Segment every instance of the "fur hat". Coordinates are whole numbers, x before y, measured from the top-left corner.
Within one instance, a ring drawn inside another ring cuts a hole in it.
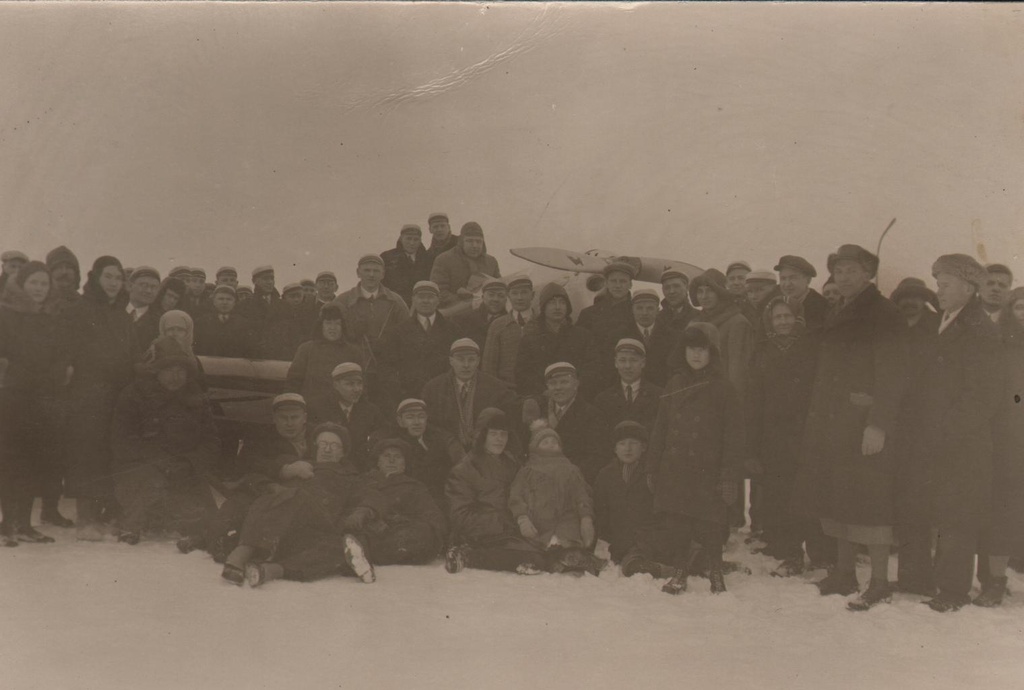
[[[730,299],[731,295],[726,288],[726,276],[719,270],[712,268],[698,276],[689,284],[689,293],[692,304],[698,304],[697,297],[697,291],[702,286],[707,286],[712,288],[721,299]]]
[[[471,221],[463,225],[460,231],[460,237],[474,237],[483,238],[484,234],[481,226],[477,222]]]
[[[706,348],[710,349],[716,353],[720,351],[720,337],[718,329],[712,324],[705,322],[691,322],[684,330],[680,338],[679,347],[684,348],[688,346]]]
[[[62,245],[48,252],[45,262],[51,273],[58,264],[66,263],[72,266],[75,272],[76,278],[76,288],[81,279],[80,272],[80,265],[76,256],[70,249]]]
[[[403,439],[391,437],[381,439],[374,443],[370,451],[370,458],[375,461],[380,458],[384,451],[390,448],[394,448],[398,449],[406,460],[411,459],[412,449],[408,443]]]
[[[557,431],[549,427],[544,419],[539,419],[531,424],[531,439],[529,445],[529,452],[537,452],[541,441],[547,438],[552,437],[558,440],[559,447],[562,448],[562,441]]]
[[[949,254],[940,256],[933,264],[932,269],[933,278],[942,273],[952,275],[979,288],[985,283],[988,275],[984,267],[972,257],[964,254]]]
[[[927,287],[924,281],[913,277],[909,277],[902,280],[891,294],[890,298],[892,302],[897,303],[905,297],[912,296],[916,296],[928,303],[937,304],[937,296],[935,292]]]

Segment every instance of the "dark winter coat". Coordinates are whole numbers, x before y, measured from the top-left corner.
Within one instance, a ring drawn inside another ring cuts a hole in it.
[[[821,329],[823,327],[828,314],[831,308],[828,300],[811,287],[798,308],[797,316],[802,317],[807,329],[812,331]]]
[[[563,548],[578,548],[586,546],[581,538],[581,518],[593,518],[593,502],[588,485],[579,469],[560,453],[531,452],[528,460],[518,472],[510,488],[509,508],[515,520],[522,516],[528,516],[538,532],[537,537],[528,540],[539,548],[546,548],[554,537]]]
[[[309,340],[313,333],[318,314],[313,304],[304,302],[294,305],[282,299],[270,307],[262,332],[262,339],[259,350],[261,358],[282,361],[292,361],[300,345]]]
[[[498,457],[480,452],[470,452],[450,473],[445,490],[449,508],[449,517],[455,543],[465,542],[471,545],[487,544],[504,538],[518,536],[519,531],[509,509],[509,492],[520,466],[513,456],[507,452]]]
[[[557,431],[562,443],[562,450],[567,458],[580,469],[588,484],[592,484],[606,459],[610,448],[610,431],[605,416],[600,410],[577,395],[559,420],[555,418],[552,405],[546,396],[538,396],[534,398],[544,418],[550,427]],[[529,429],[523,429],[520,435],[524,438],[530,438]]]
[[[716,327],[719,332],[723,371],[739,396],[744,396],[750,363],[757,332],[737,306],[725,302],[712,311],[701,311],[692,321],[710,323]],[[670,375],[685,366],[685,350],[677,347],[669,359]]]
[[[496,319],[505,315],[505,311],[495,315],[488,312],[485,305],[482,304],[472,310],[457,315],[452,318],[452,322],[461,339],[463,337],[472,339],[480,348],[482,356],[485,351],[489,327]]]
[[[828,518],[843,524],[871,526],[890,526],[894,524],[894,475],[898,453],[897,413],[907,387],[906,324],[893,303],[882,296],[874,285],[868,285],[852,302],[831,313],[822,331],[818,363],[801,454],[801,464],[793,494],[793,511],[814,518]],[[861,454],[863,433],[868,425],[885,430],[886,438],[882,452],[871,456]]]
[[[381,495],[383,500],[379,517],[391,527],[405,525],[412,523],[424,523],[430,526],[438,546],[443,543],[447,532],[447,519],[426,485],[420,481],[406,474],[397,474],[386,477],[376,468],[367,474],[367,479],[372,482]]]
[[[672,307],[664,298],[661,303],[662,307],[656,318],[656,324],[669,328],[677,334],[681,334],[692,319],[698,315],[699,311],[686,301],[683,306],[678,309]]]
[[[388,422],[377,406],[369,401],[365,395],[358,400],[347,417],[340,403],[340,397],[334,391],[328,398],[317,398],[314,404],[307,406],[309,422],[314,427],[325,422],[334,422],[346,427],[349,431],[352,448],[347,455],[348,460],[360,471],[369,470],[368,451],[368,439],[373,432],[386,426]]]
[[[450,320],[439,312],[434,314],[434,321],[429,331],[425,331],[416,315],[389,331],[380,344],[380,358],[381,378],[385,385],[394,390],[397,398],[419,398],[426,382],[448,370],[451,344],[460,337],[457,329]]]
[[[613,334],[625,329],[633,320],[631,297],[628,295],[614,302],[606,292],[596,298],[594,304],[583,309],[576,320],[576,325],[587,330],[595,339],[602,340],[610,338]]]
[[[322,324],[315,329],[318,335],[300,345],[288,370],[285,385],[285,391],[301,393],[306,401],[308,408],[320,408],[334,399],[336,394],[333,385],[332,373],[335,367],[344,362],[353,362],[364,366],[362,350],[344,339],[337,341],[329,341],[322,335]]]
[[[756,345],[750,370],[750,377],[746,397],[746,411],[747,457],[758,460],[767,480],[792,482],[800,463],[803,436],[816,374],[819,343],[817,334],[804,332],[785,350],[771,339],[763,340]]]
[[[594,406],[600,410],[604,419],[604,428],[611,430],[620,422],[628,420],[640,423],[650,432],[653,428],[656,420],[660,398],[664,389],[641,378],[639,391],[632,403],[627,403],[621,382],[617,382],[600,393],[594,400]]]
[[[405,251],[399,238],[395,248],[385,251],[380,255],[385,265],[383,285],[400,296],[407,304],[411,304],[413,288],[417,282],[429,280],[433,261],[428,255],[427,250],[421,243],[415,254],[414,262]]]
[[[458,246],[459,239],[459,235],[451,232],[448,237],[442,242],[437,242],[433,236],[431,236],[431,242],[426,251],[431,267],[438,256],[449,250],[453,249]]]
[[[992,494],[993,424],[1006,384],[1006,374],[998,330],[976,300],[964,308],[943,331],[933,336],[922,355],[923,365],[912,380],[905,400],[909,455],[900,471],[900,499],[898,514],[901,522],[942,527],[978,528],[989,520]]]
[[[993,483],[993,501],[990,534],[990,553],[994,555],[1024,554],[1024,328],[1012,324],[1013,315],[1004,312],[1002,317],[1005,384],[994,424]]]
[[[464,419],[460,409],[454,373],[450,371],[432,379],[425,384],[422,391],[422,398],[426,404],[431,423],[447,430],[459,439],[466,451],[472,446],[473,436],[473,426],[480,412],[487,408],[497,408],[512,416],[516,406],[516,396],[502,381],[481,372],[476,374],[470,395],[470,414]]]
[[[526,325],[519,347],[515,365],[516,392],[521,396],[537,395],[545,391],[544,370],[551,364],[562,361],[568,362],[574,365],[583,381],[592,370],[596,361],[594,345],[589,331],[574,325],[567,320],[555,333],[548,328],[541,316]]]
[[[300,454],[294,445],[271,428],[252,431],[243,438],[239,456],[239,464],[244,474],[255,474],[260,475],[272,481],[279,481],[281,469],[286,465],[301,460],[312,462],[315,457],[315,443],[311,436],[315,424],[307,424],[304,451]]]
[[[657,418],[646,457],[648,475],[653,475],[655,511],[678,514],[721,525],[728,524],[727,507],[721,497],[720,484],[736,481],[740,476],[745,450],[743,412],[737,395],[730,382],[717,371],[718,363],[713,363],[698,372],[685,371],[673,377],[663,393]]]
[[[159,335],[159,324],[161,312],[158,306],[154,302],[138,320],[134,321],[134,327],[138,352],[145,352]]]
[[[461,236],[455,247],[439,255],[434,261],[430,275],[430,280],[438,285],[441,299],[440,303],[441,307],[449,306],[463,300],[456,292],[461,288],[466,288],[471,277],[476,274],[482,274],[492,277],[500,277],[500,271],[497,260],[486,252],[486,243],[484,247],[484,253],[473,259],[465,254]]]
[[[257,356],[257,340],[255,324],[247,318],[230,313],[226,322],[222,322],[218,313],[205,313],[195,323],[195,339],[193,350],[197,355],[208,356],[251,359]]]
[[[653,514],[653,496],[647,485],[645,472],[642,464],[636,467],[627,481],[623,477],[623,463],[616,458],[599,472],[594,484],[594,501],[595,523],[597,537],[608,542],[612,561],[619,562],[636,543],[636,532],[648,523]]]
[[[239,315],[248,319],[254,323],[260,334],[273,307],[281,301],[281,295],[275,287],[271,292],[264,292],[258,287],[254,285],[252,298],[239,303],[236,308]]]
[[[411,448],[411,456],[406,458],[406,474],[426,485],[439,505],[444,505],[444,486],[450,470],[466,455],[461,444],[449,431],[429,423],[421,438],[413,438],[403,429],[396,426],[377,429],[371,434],[367,445],[371,449],[377,441],[393,438],[403,439]]]

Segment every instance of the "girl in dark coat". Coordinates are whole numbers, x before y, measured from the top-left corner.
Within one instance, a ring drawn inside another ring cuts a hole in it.
[[[119,540],[131,544],[138,543],[144,528],[168,529],[196,535],[214,507],[210,488],[220,443],[209,402],[196,380],[198,371],[194,361],[175,338],[163,335],[152,344],[155,356],[149,372],[121,391],[113,416],[111,432],[115,493],[123,512]]]
[[[529,322],[524,329],[516,360],[515,371],[516,392],[522,397],[538,395],[545,391],[544,371],[548,365],[562,361],[572,363],[581,374],[581,380],[586,383],[587,375],[592,371],[595,359],[592,338],[588,331],[573,324],[570,318],[572,306],[567,293],[563,287],[555,283],[549,283],[542,289],[539,300],[539,317]]]
[[[835,541],[822,533],[820,522],[790,512],[790,502],[793,485],[799,465],[801,442],[813,387],[818,353],[818,342],[815,333],[809,333],[785,298],[780,296],[770,301],[763,315],[765,339],[757,343],[752,362],[746,402],[748,455],[756,467],[760,485],[760,514],[767,554],[784,562],[773,574],[783,576],[799,574],[804,570],[804,541],[813,567],[829,567],[835,562]]]
[[[878,258],[856,245],[844,245],[828,258],[828,267],[843,296],[839,307],[830,313],[823,328],[819,359],[804,437],[801,463],[793,493],[793,512],[821,520],[824,533],[838,539],[837,568],[818,584],[821,594],[851,595],[859,590],[855,569],[857,544],[867,545],[872,561],[872,584],[852,606],[860,608],[891,599],[887,573],[890,547],[893,543],[895,455],[893,449],[897,414],[906,386],[906,326],[897,307],[870,282],[877,270]]]
[[[42,309],[52,286],[46,266],[39,262],[29,262],[22,267],[16,277],[8,282],[0,299],[0,358],[7,360],[7,369],[0,378],[0,509],[3,515],[0,536],[5,546],[17,546],[19,542],[53,542],[51,538],[32,528],[30,520],[34,497],[41,494],[44,498],[44,520],[55,523],[54,516],[67,523],[55,510],[60,494],[59,430],[53,427],[57,417],[58,394],[67,377],[67,357],[63,339],[59,337],[56,317]]]
[[[673,595],[684,591],[689,567],[691,539],[700,542],[707,553],[712,592],[725,592],[721,551],[728,533],[728,509],[738,498],[738,481],[745,451],[742,409],[735,390],[722,372],[717,329],[711,323],[690,323],[681,335],[680,346],[685,354],[684,367],[670,381],[662,397],[651,441],[646,470],[654,492],[654,523],[641,540],[641,550],[655,561],[667,556],[677,572],[662,590]]]
[[[68,495],[77,498],[78,538],[93,541],[103,539],[98,523],[115,509],[113,486],[110,470],[109,430],[114,407],[120,392],[133,379],[136,356],[135,334],[132,321],[125,309],[128,297],[123,289],[125,272],[115,257],[101,256],[94,263],[84,288],[82,300],[68,311],[66,341],[71,351],[70,415],[68,429]]]
[[[637,531],[649,521],[653,513],[653,497],[646,480],[646,476],[642,465],[649,441],[649,435],[645,427],[634,421],[626,420],[615,426],[613,439],[615,458],[599,472],[594,487],[595,524],[598,538],[608,542],[611,559],[618,564],[635,547]]]
[[[1024,304],[1024,287],[1018,287],[1012,291],[999,319],[1004,352],[1006,384],[994,424],[993,471],[993,488],[991,526],[982,535],[983,552],[987,552],[987,576],[982,582],[982,592],[972,601],[976,605],[990,607],[1000,605],[1006,593],[1006,571],[1010,557],[1024,554]]]
[[[315,408],[335,399],[331,374],[336,366],[344,362],[353,362],[364,366],[362,350],[348,342],[341,310],[336,304],[328,304],[321,308],[312,339],[300,345],[288,370],[285,387],[286,391],[300,393],[310,407]]]

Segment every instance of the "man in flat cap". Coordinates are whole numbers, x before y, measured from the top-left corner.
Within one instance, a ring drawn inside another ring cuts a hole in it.
[[[194,350],[197,355],[236,358],[252,358],[257,355],[256,338],[253,322],[236,313],[237,300],[236,291],[229,285],[223,284],[216,287],[212,299],[213,310],[201,316],[195,323],[195,337]]]
[[[633,319],[631,297],[632,282],[637,272],[633,265],[624,261],[616,260],[607,264],[602,271],[605,281],[604,289],[595,297],[594,304],[582,310],[575,325],[587,330],[596,341],[601,352],[610,352],[613,348],[615,335],[627,328]]]
[[[600,348],[597,354],[598,359],[594,367],[584,373],[584,394],[590,399],[614,384],[618,377],[614,368],[616,345],[623,339],[637,340],[644,344],[646,364],[643,377],[662,387],[668,377],[668,358],[674,349],[678,335],[668,327],[657,322],[660,300],[658,293],[651,289],[645,288],[631,292],[631,320],[614,332],[606,334],[596,345]]]
[[[221,266],[217,271],[215,275],[216,285],[226,285],[230,287],[234,290],[237,290],[239,284],[237,271],[234,267],[228,266]]]
[[[303,279],[298,283],[301,287],[303,295],[303,302],[311,305],[315,304],[317,296],[317,291],[315,281],[312,279]]]
[[[361,472],[371,468],[367,461],[368,439],[373,432],[387,425],[387,421],[379,408],[365,396],[365,383],[364,370],[359,364],[352,362],[343,362],[335,367],[331,374],[334,396],[311,402],[310,417],[314,425],[330,422],[340,424],[348,429],[352,445],[348,458]]]
[[[777,283],[776,274],[770,271],[756,270],[746,274],[746,300],[739,304],[745,316],[751,324],[757,334],[758,339],[766,337],[766,331],[763,316],[764,309],[770,301],[781,294]]]
[[[810,286],[810,280],[818,275],[815,269],[803,256],[785,255],[780,258],[774,270],[778,272],[779,280],[779,290],[793,308],[798,318],[802,317],[808,329],[820,329],[823,325],[830,307],[828,301],[819,293]]]
[[[187,275],[182,277],[186,285],[187,291],[179,302],[178,309],[185,311],[195,320],[203,313],[209,309],[209,304],[204,295],[206,287],[206,275],[204,269],[197,267],[191,267]]]
[[[526,326],[537,318],[537,311],[533,308],[534,290],[532,281],[528,275],[520,274],[506,278],[508,301],[511,307],[510,311],[494,319],[488,327],[486,339],[482,355],[482,371],[500,379],[515,389],[515,369],[519,345]]]
[[[634,338],[623,338],[617,342],[614,354],[614,365],[618,381],[596,396],[594,404],[604,415],[606,422],[606,428],[613,428],[621,422],[628,420],[640,423],[650,432],[657,417],[659,400],[664,388],[651,382],[644,376],[646,364],[646,349],[643,342]]]
[[[431,269],[430,280],[439,286],[441,293],[441,307],[447,307],[473,298],[473,293],[467,288],[473,276],[501,277],[498,261],[487,253],[483,230],[479,224],[471,221],[463,225],[456,246],[437,256]]]
[[[907,397],[905,421],[910,451],[901,468],[897,510],[901,522],[900,588],[920,594],[938,594],[926,603],[937,612],[952,612],[969,603],[979,533],[988,520],[992,499],[993,423],[1002,393],[1003,368],[998,328],[987,315],[977,295],[989,277],[984,267],[966,254],[950,254],[939,257],[932,266],[941,313],[939,326],[914,372]],[[937,530],[939,547],[932,567],[930,529]]]
[[[836,568],[817,584],[822,595],[852,595],[860,589],[855,568],[858,545],[866,545],[871,559],[871,585],[849,607],[859,611],[890,600],[888,563],[895,525],[894,477],[897,464],[897,414],[907,388],[906,327],[897,307],[879,293],[872,281],[878,269],[878,258],[858,245],[844,245],[828,257],[828,268],[843,296],[838,310],[830,312],[821,333],[821,346],[809,412],[804,429],[803,456],[793,490],[793,513],[820,520],[825,534],[837,539],[838,557]]]
[[[993,322],[998,323],[1001,311],[1007,301],[1014,280],[1012,271],[1007,265],[997,263],[986,266],[986,279],[980,290],[980,298],[982,307]]]
[[[431,242],[427,252],[429,264],[428,268],[432,268],[433,264],[439,255],[456,247],[458,243],[458,236],[452,233],[448,214],[440,212],[434,212],[429,215],[427,223],[428,230],[431,235]]]
[[[259,350],[261,358],[283,361],[292,361],[300,345],[310,339],[318,314],[314,305],[304,301],[303,289],[299,283],[289,283],[282,291],[281,298],[270,307],[262,329],[262,337]]]
[[[548,427],[556,431],[562,442],[563,453],[582,473],[588,484],[592,487],[597,474],[606,462],[610,449],[610,429],[606,428],[605,417],[600,410],[580,396],[580,379],[576,367],[571,363],[562,361],[553,363],[546,367],[544,372],[545,390],[543,394],[523,400],[521,418],[526,428],[522,430],[521,438],[530,438],[530,426],[539,419],[545,421]]]
[[[159,290],[161,279],[157,269],[147,266],[139,266],[133,273],[127,284],[129,300],[125,308],[132,319],[140,353],[146,351],[152,343],[159,335],[159,323],[160,315],[156,309],[150,309]]]
[[[20,268],[28,262],[28,256],[21,251],[13,250],[9,250],[0,254],[0,263],[2,263],[2,271],[0,271],[0,290],[3,290],[9,278],[15,276]]]
[[[275,272],[273,267],[269,265],[261,265],[252,270],[253,298],[241,302],[239,313],[253,322],[261,336],[263,327],[272,307],[280,301],[281,295],[275,286]]]
[[[408,223],[401,228],[395,248],[388,250],[380,254],[385,266],[383,285],[401,296],[407,303],[411,303],[413,287],[417,282],[429,280],[432,265],[422,241],[422,232],[420,226]]]
[[[435,423],[454,434],[467,452],[472,446],[474,437],[474,425],[478,414],[484,409],[494,407],[511,414],[516,402],[515,394],[499,379],[479,371],[480,347],[471,339],[463,338],[453,342],[449,350],[449,371],[433,378],[425,384],[420,398],[425,401]]]
[[[657,317],[656,322],[663,326],[667,327],[679,335],[685,328],[698,312],[690,302],[689,297],[689,277],[684,273],[675,269],[668,269],[662,273],[661,282],[664,298],[661,303],[661,310]]]
[[[387,332],[380,344],[380,360],[382,384],[394,400],[418,397],[427,381],[447,371],[449,366],[450,347],[459,337],[459,331],[454,324],[438,311],[440,295],[437,285],[429,281],[419,281],[413,288],[412,298],[413,316]]]
[[[473,339],[479,346],[484,357],[487,335],[490,325],[498,318],[506,314],[507,290],[505,282],[500,278],[485,276],[481,288],[482,299],[480,305],[470,310],[453,316],[452,321],[459,333],[460,337],[467,337]]]
[[[336,297],[338,286],[337,278],[333,272],[329,271],[322,271],[316,277],[315,282],[317,295],[316,300],[316,307],[318,311],[327,304],[333,301]]]
[[[398,403],[394,425],[375,430],[368,441],[371,448],[379,441],[389,438],[399,438],[409,446],[409,454],[406,458],[406,474],[424,483],[440,506],[445,507],[444,487],[449,471],[464,458],[465,452],[458,440],[450,432],[431,422],[426,403],[419,398],[407,398]]]
[[[374,402],[381,406],[391,408],[396,400],[386,400],[383,394],[385,389],[378,383],[379,369],[380,344],[390,330],[398,326],[410,317],[409,309],[402,297],[382,284],[385,273],[384,261],[377,255],[369,254],[360,258],[357,263],[356,274],[359,280],[356,286],[338,295],[333,302],[341,308],[347,339],[362,349],[368,389],[373,396]]]

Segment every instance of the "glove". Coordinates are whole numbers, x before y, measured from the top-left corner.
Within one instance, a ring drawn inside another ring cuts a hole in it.
[[[517,520],[522,536],[528,539],[533,539],[537,537],[539,533],[530,519],[528,515],[521,515]]]
[[[590,547],[594,543],[595,537],[595,529],[592,517],[583,517],[580,521],[580,531],[584,546]]]
[[[363,531],[365,526],[375,517],[375,513],[371,508],[365,507],[358,507],[351,512],[343,521],[342,526],[346,531],[353,532],[359,532]]]
[[[732,506],[736,501],[738,497],[738,489],[737,482],[733,481],[722,481],[719,485],[719,489],[722,500],[728,506]]]
[[[314,474],[312,464],[304,460],[300,460],[284,465],[280,471],[280,478],[283,479],[295,478],[306,479],[312,478]]]

